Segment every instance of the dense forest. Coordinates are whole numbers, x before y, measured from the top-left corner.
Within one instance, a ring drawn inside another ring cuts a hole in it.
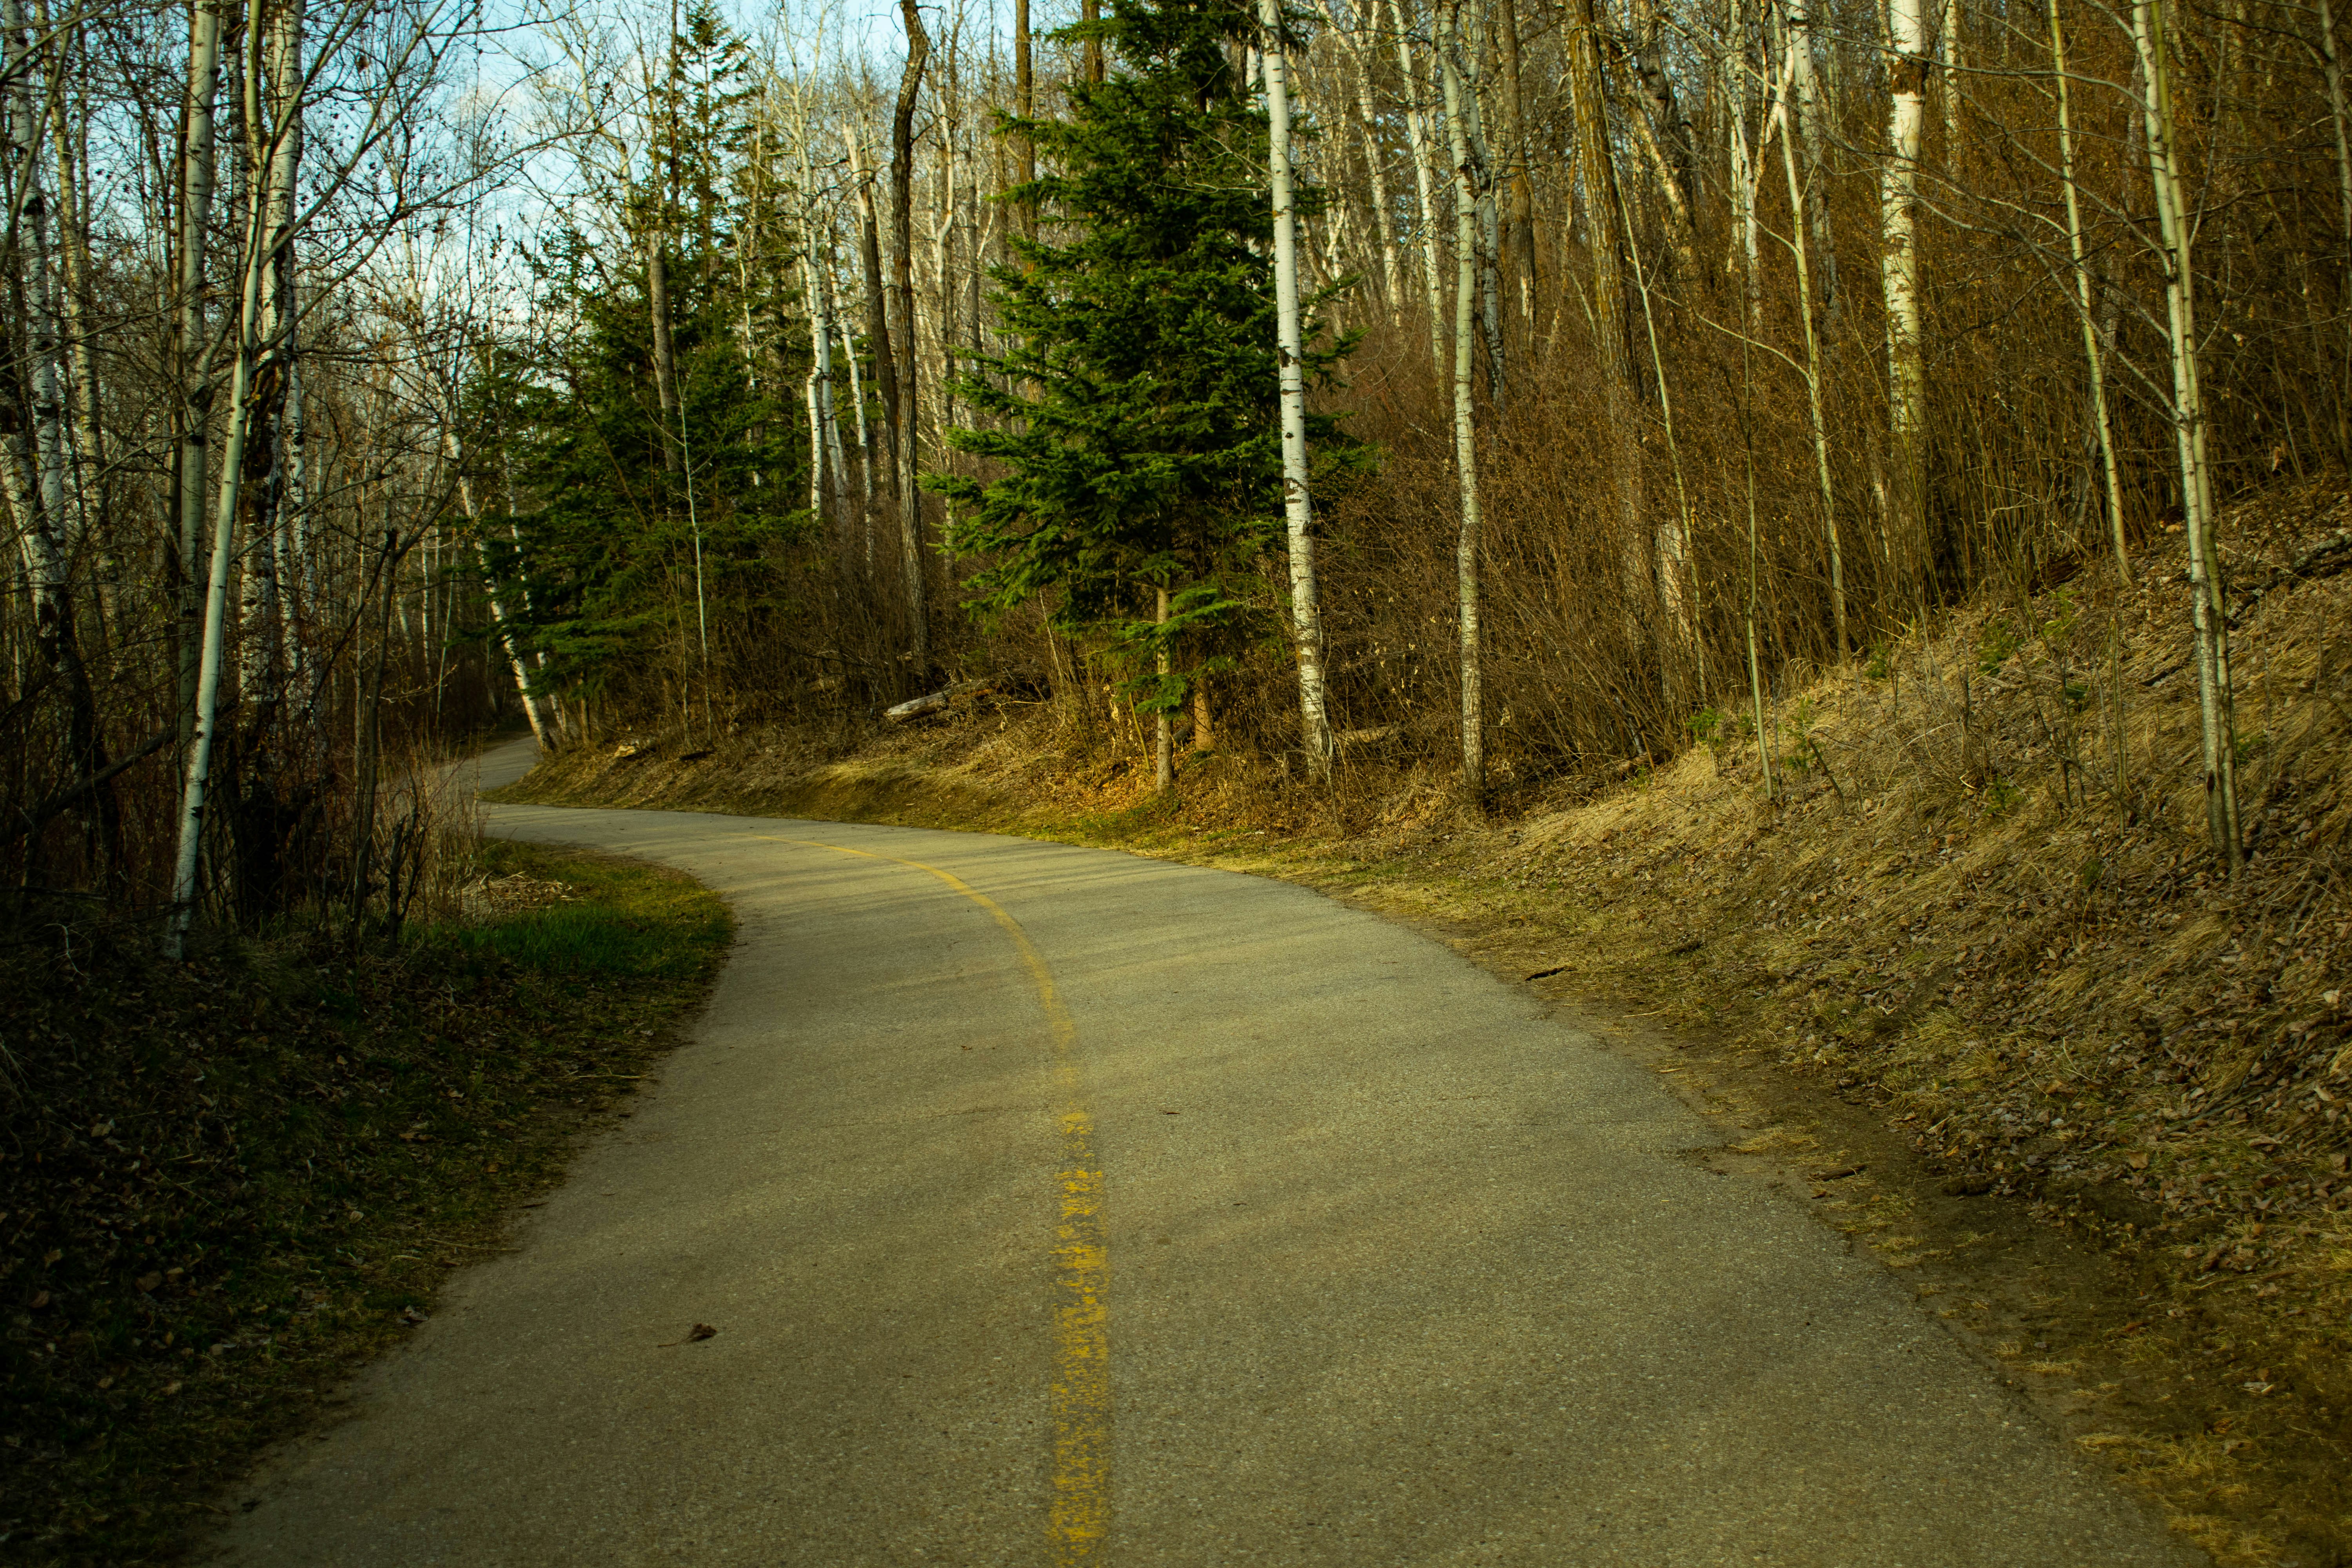
[[[1367,735],[1453,770],[1465,804],[1736,732],[1769,737],[1768,708],[1811,669],[1861,664],[1969,595],[2068,589],[2086,626],[2115,618],[2149,544],[2183,534],[2206,812],[2190,828],[2229,870],[2248,842],[2233,719],[2231,499],[2341,467],[2352,443],[2352,148],[2330,0],[1087,0],[1081,15],[902,3],[895,15],[607,5],[509,16],[444,0],[197,0],[186,5],[5,0],[0,473],[15,542],[0,618],[0,871],[18,889],[141,911],[174,949],[191,925],[397,921],[439,830],[415,780],[451,742],[519,714],[553,748],[737,734],[768,722],[856,732],[894,704],[973,682],[1035,696],[1151,751],[1164,788],[1177,742],[1277,755],[1308,790]],[[2063,749],[2081,792],[2136,810],[2120,665],[2064,685]]]

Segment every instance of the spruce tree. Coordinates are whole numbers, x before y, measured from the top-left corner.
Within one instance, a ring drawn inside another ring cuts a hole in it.
[[[958,392],[981,418],[948,435],[952,448],[982,460],[989,478],[934,474],[926,482],[954,506],[949,547],[986,563],[971,583],[970,608],[998,615],[1042,595],[1063,630],[1106,632],[1142,667],[1168,667],[1136,682],[1147,708],[1164,713],[1181,702],[1191,678],[1238,638],[1271,625],[1255,564],[1284,534],[1276,298],[1266,184],[1267,120],[1234,70],[1238,45],[1255,34],[1252,14],[1231,0],[1113,0],[1103,20],[1071,30],[1100,37],[1116,61],[1104,82],[1073,82],[1066,118],[999,121],[999,132],[1026,139],[1047,172],[1002,199],[1039,215],[1037,238],[1012,240],[1022,265],[995,268],[995,308],[1009,352],[978,360]],[[1354,341],[1333,342],[1311,322],[1305,358],[1310,384],[1326,384]],[[1356,450],[1328,416],[1310,417],[1309,439],[1324,465],[1348,463]]]

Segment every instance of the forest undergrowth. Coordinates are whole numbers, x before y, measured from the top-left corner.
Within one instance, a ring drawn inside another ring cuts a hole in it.
[[[239,1494],[231,1489],[262,1447],[331,1415],[343,1378],[425,1321],[452,1269],[499,1250],[506,1221],[556,1181],[581,1133],[609,1121],[700,998],[731,929],[718,898],[676,872],[603,857],[490,843],[472,856],[458,907],[390,947],[296,934],[215,940],[176,966],[154,962],[152,927],[92,916],[79,905],[25,912],[0,942],[0,1270],[16,1303],[0,1332],[0,1563],[98,1566],[171,1561]]]
[[[1753,1148],[1812,1149],[1805,1097],[1864,1109],[1891,1156],[1814,1187],[1841,1224],[1955,1303],[1936,1309],[2030,1386],[2078,1443],[2147,1483],[2178,1527],[2226,1563],[2352,1563],[2352,899],[2344,878],[2351,843],[2352,498],[2336,486],[2276,489],[2232,513],[2241,777],[2252,846],[2244,876],[2226,883],[2206,840],[2182,550],[2177,535],[2150,548],[2121,591],[2089,578],[2016,585],[1832,670],[1792,670],[1758,727],[1735,710],[1700,712],[1679,756],[1558,779],[1465,818],[1442,766],[1381,754],[1387,734],[1351,735],[1336,784],[1318,792],[1278,756],[1187,752],[1172,797],[1154,797],[1143,724],[1122,725],[1115,693],[1052,701],[982,685],[918,723],[751,730],[722,739],[652,735],[548,760],[509,798],[774,813],[1024,833],[1298,879],[1436,925],[1463,947],[1570,1005],[1644,1020],[1692,1053],[1672,1069],[1706,1074],[1702,1057],[1780,1086],[1749,1100]],[[1969,1249],[1999,1231],[2000,1214],[2093,1258],[2070,1284],[2037,1273],[2005,1317],[1971,1283]]]

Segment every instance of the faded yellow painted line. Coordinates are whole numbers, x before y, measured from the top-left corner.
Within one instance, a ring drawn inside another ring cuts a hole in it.
[[[1084,1100],[1075,1025],[1058,993],[1050,967],[1020,923],[1000,905],[949,871],[918,861],[814,841],[755,835],[761,839],[879,860],[928,873],[987,911],[1008,935],[1035,990],[1051,1034],[1060,1149],[1058,1214],[1052,1253],[1055,1270],[1055,1353],[1049,1404],[1054,1430],[1053,1490],[1048,1529],[1055,1568],[1105,1562],[1109,1517],[1111,1419],[1108,1311],[1108,1256],[1102,1228],[1103,1173],[1096,1158],[1093,1121]]]

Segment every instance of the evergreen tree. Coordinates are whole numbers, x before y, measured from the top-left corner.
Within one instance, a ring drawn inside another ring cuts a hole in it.
[[[540,682],[550,690],[650,695],[652,688],[700,689],[705,622],[715,665],[772,616],[790,587],[776,570],[776,546],[806,536],[806,435],[793,401],[810,353],[794,252],[763,240],[792,232],[790,184],[747,177],[748,106],[744,49],[706,5],[683,16],[665,77],[653,93],[646,157],[614,204],[625,216],[625,244],[602,246],[566,227],[535,255],[541,317],[566,324],[527,370],[484,380],[476,419],[498,435],[488,493],[522,503],[490,530],[488,556],[495,574],[529,578],[531,594],[513,606],[518,627],[548,663]],[[676,386],[664,388],[645,257],[650,245],[661,247]]]
[[[997,470],[992,479],[935,474],[926,483],[954,504],[950,548],[987,563],[971,582],[971,609],[998,615],[1043,594],[1064,630],[1106,630],[1138,660],[1153,655],[1167,672],[1139,681],[1149,708],[1167,712],[1225,639],[1266,626],[1262,581],[1251,569],[1283,536],[1276,319],[1266,174],[1267,123],[1234,70],[1236,47],[1256,30],[1249,10],[1228,0],[1114,0],[1104,19],[1072,30],[1100,37],[1118,63],[1103,83],[1075,82],[1066,119],[999,119],[1000,132],[1026,139],[1049,172],[1002,198],[1040,215],[1039,238],[1012,241],[1023,265],[995,269],[999,328],[1016,346],[980,361],[957,391],[981,418],[949,436],[950,446]],[[1305,365],[1311,384],[1327,384],[1354,339],[1331,342],[1311,323]],[[1310,440],[1325,466],[1351,462],[1357,450],[1328,416],[1310,418]]]

